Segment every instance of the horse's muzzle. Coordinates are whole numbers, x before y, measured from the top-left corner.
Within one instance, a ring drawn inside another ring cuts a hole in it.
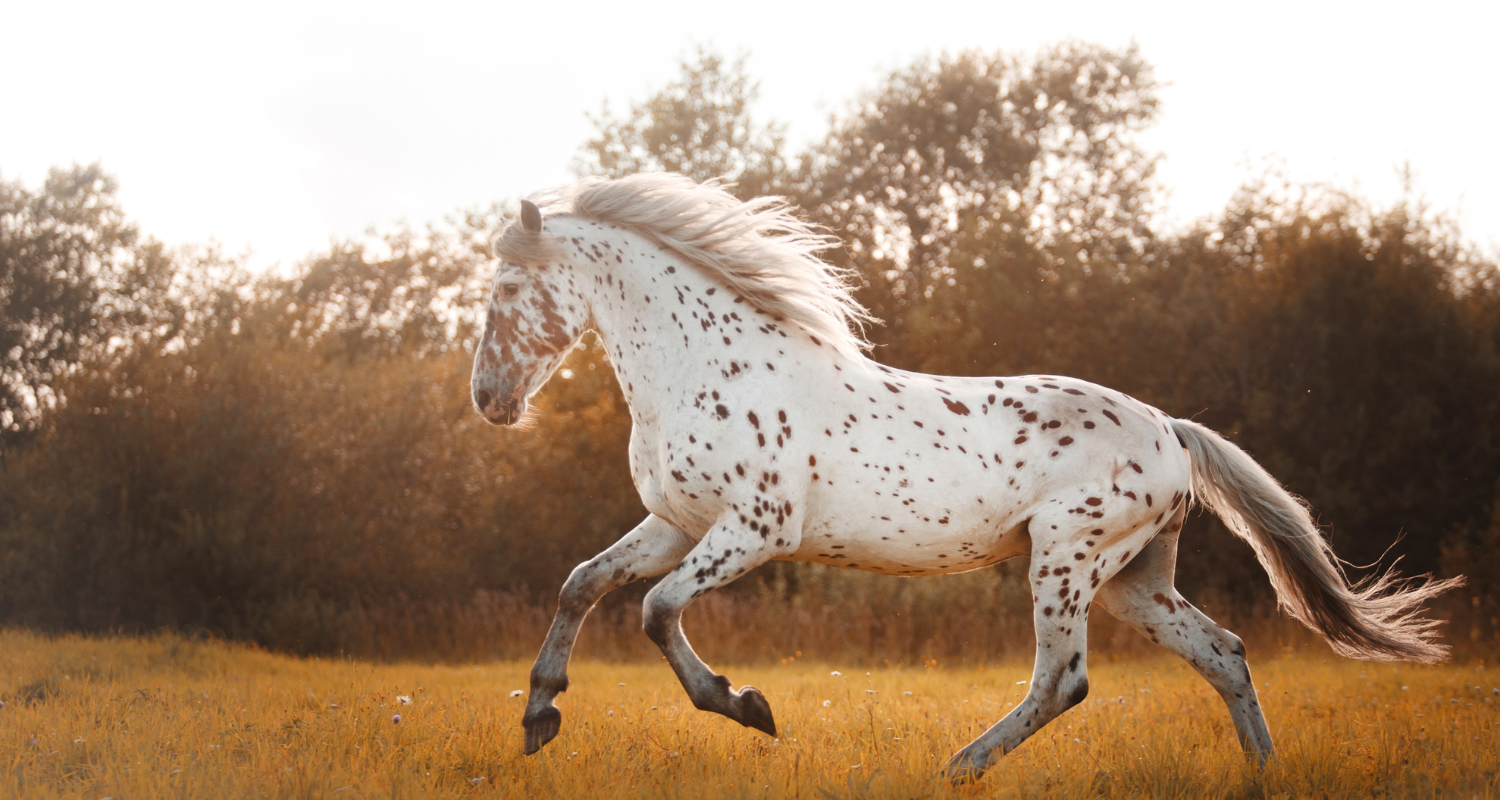
[[[492,394],[485,390],[476,390],[473,397],[475,405],[487,422],[496,425],[506,426],[514,424],[519,421],[526,410],[527,405],[524,397],[514,395],[507,397]]]

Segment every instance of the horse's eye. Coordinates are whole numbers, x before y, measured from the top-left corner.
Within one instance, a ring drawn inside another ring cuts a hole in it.
[[[515,298],[519,292],[519,284],[509,283],[502,286],[503,293],[506,298]]]

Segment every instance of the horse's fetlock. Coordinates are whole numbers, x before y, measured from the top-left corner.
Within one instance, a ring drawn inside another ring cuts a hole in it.
[[[534,694],[539,691],[549,692],[555,694],[566,692],[570,685],[570,678],[565,674],[559,675],[533,668],[530,678],[531,689]]]

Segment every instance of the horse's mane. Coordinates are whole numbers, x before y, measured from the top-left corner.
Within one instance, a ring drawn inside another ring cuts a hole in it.
[[[543,209],[626,228],[673,252],[742,296],[745,300],[771,316],[791,320],[845,354],[856,355],[868,347],[859,330],[873,319],[852,295],[848,272],[819,259],[816,254],[840,242],[798,218],[784,198],[764,197],[741,203],[716,180],[701,184],[676,173],[645,173],[615,180],[589,179],[537,195]],[[553,250],[545,236],[526,232],[518,220],[510,224],[495,241],[495,256],[523,265],[537,262]]]

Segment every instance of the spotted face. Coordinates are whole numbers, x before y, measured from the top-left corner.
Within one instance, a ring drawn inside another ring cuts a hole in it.
[[[547,381],[588,327],[589,307],[576,287],[571,266],[562,261],[523,267],[501,261],[493,278],[484,330],[476,351],[471,383],[473,403],[488,422],[498,425],[515,425],[527,410],[529,400]],[[528,233],[542,235],[540,216],[530,217],[523,211],[523,224]]]

